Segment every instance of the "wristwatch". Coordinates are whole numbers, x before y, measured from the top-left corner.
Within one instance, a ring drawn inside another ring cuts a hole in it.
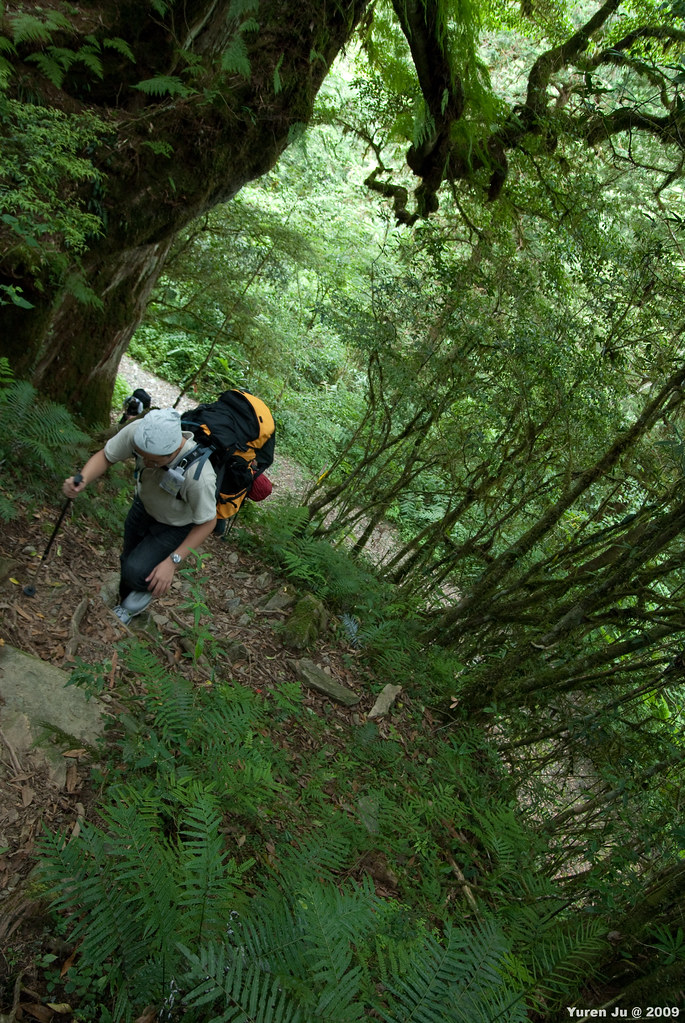
[[[177,553],[171,553],[170,557],[173,563],[176,565],[180,564],[182,561],[182,557]]]

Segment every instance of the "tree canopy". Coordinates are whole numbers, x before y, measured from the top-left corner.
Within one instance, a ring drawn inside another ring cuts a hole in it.
[[[199,215],[235,195],[245,183],[263,174],[311,119],[315,96],[338,53],[347,45],[359,45],[369,65],[363,84],[365,103],[351,124],[378,160],[367,179],[369,187],[392,199],[397,220],[409,224],[436,211],[442,192],[502,201],[520,182],[544,192],[581,151],[601,151],[616,162],[652,168],[662,193],[678,176],[682,163],[681,54],[685,31],[680,4],[610,1],[602,5],[492,3],[481,8],[465,3],[400,0],[396,3],[287,4],[252,0],[179,5],[159,1],[131,7],[97,3],[80,10],[4,4],[1,22],[3,151],[2,316],[7,353],[17,371],[94,422],[104,416],[120,356],[130,341],[178,231]],[[511,56],[520,76],[494,76],[498,33],[513,29],[531,43]],[[405,171],[388,156],[387,144],[407,140]]]

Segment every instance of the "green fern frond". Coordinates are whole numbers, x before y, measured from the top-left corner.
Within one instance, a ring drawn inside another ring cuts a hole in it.
[[[301,538],[289,549],[282,550],[281,559],[286,573],[292,578],[311,586],[322,586],[325,582],[325,577],[318,567],[314,562],[313,556],[316,550],[316,544],[310,537]]]
[[[42,493],[58,477],[73,472],[73,460],[83,457],[89,437],[77,428],[66,409],[39,396],[33,387],[26,381],[18,381],[0,391],[0,458],[6,459],[9,470],[16,467],[24,479],[28,474],[35,474],[35,484],[40,485]]]
[[[192,942],[194,947],[221,936],[225,932],[226,922],[238,906],[237,896],[240,891],[242,874],[252,865],[252,860],[242,864],[239,869],[233,860],[228,861],[228,855],[221,830],[222,818],[216,798],[205,791],[198,794],[196,801],[187,808],[179,830],[177,869],[179,873],[180,906],[184,913],[183,930],[186,940]]]
[[[528,933],[535,936],[535,941],[530,943],[530,949],[519,948],[519,953],[528,964],[532,977],[530,988],[534,990],[535,997],[548,1007],[556,1001],[559,1006],[568,1002],[572,996],[580,990],[587,976],[588,965],[597,962],[601,953],[606,953],[607,946],[606,933],[606,922],[601,919],[584,919],[568,921],[567,927],[538,927]]]
[[[102,40],[102,47],[112,49],[119,53],[123,56],[127,58],[130,62],[135,64],[135,57],[128,43],[123,39],[119,37],[110,37]]]
[[[194,800],[181,817],[176,841],[166,835],[174,799],[165,802],[152,784],[143,790],[125,786],[113,791],[115,802],[102,813],[103,829],[87,824],[78,839],[66,844],[60,836],[47,835],[43,848],[43,874],[55,908],[65,913],[70,931],[80,942],[81,961],[108,976],[112,992],[119,998],[150,998],[161,1002],[164,985],[178,970],[181,957],[176,943],[196,944],[199,938],[220,940],[237,905],[242,911],[245,903],[239,899],[241,875],[250,863],[238,867],[227,859],[220,832],[221,818],[211,794],[189,790]],[[181,801],[185,793],[175,793]]]
[[[65,16],[56,11],[50,11],[44,20],[24,12],[8,16],[8,21],[11,27],[14,44],[19,44],[24,42],[45,44],[50,42],[54,30],[73,31],[70,23]]]
[[[173,5],[174,0],[151,0],[148,1],[153,10],[161,17],[165,16]]]
[[[468,931],[447,926],[442,943],[431,935],[426,935],[423,948],[408,974],[387,985],[390,996],[387,1005],[378,1009],[381,1018],[388,1023],[398,1023],[410,1020],[415,1023],[492,1023],[499,1018],[507,1019],[507,1023],[523,1023],[527,1018],[525,1007],[520,1000],[520,992],[508,984],[503,975],[508,950],[507,941],[494,923],[485,920],[477,930]]]
[[[84,305],[96,308],[103,308],[103,303],[99,295],[87,284],[85,278],[81,272],[75,272],[68,275],[65,281],[65,289],[80,302]],[[95,235],[99,235],[101,226],[100,221],[93,228],[91,234]]]
[[[239,36],[235,36],[230,42],[222,54],[221,59],[221,70],[230,74],[239,74],[246,79],[250,77],[251,73],[251,65],[248,56],[246,42]]]
[[[154,692],[150,692],[150,701],[155,710],[154,727],[167,745],[186,745],[188,737],[200,712],[191,684],[181,676],[166,676],[162,682],[155,685]]]
[[[168,142],[161,140],[146,140],[141,144],[150,149],[154,154],[168,158],[172,156],[174,151],[173,146]]]
[[[320,875],[333,874],[341,870],[348,861],[354,842],[353,824],[342,819],[334,831],[327,830],[325,843],[316,831],[309,836],[300,836],[297,842],[292,842],[284,852],[281,867],[283,875],[290,878],[295,887],[305,877],[315,877]]]
[[[16,501],[7,498],[2,494],[0,494],[0,521],[7,522],[11,521],[18,516],[18,513]]]
[[[75,60],[81,62],[97,79],[103,79],[104,71],[101,59],[98,56],[93,46],[83,46],[75,54]]]
[[[36,64],[41,74],[57,88],[61,88],[68,66],[54,53],[49,51],[29,54],[26,59]]]
[[[203,709],[203,715],[201,726],[203,741],[207,749],[212,749],[215,743],[222,745],[242,742],[263,723],[265,716],[264,706],[251,689],[227,683],[218,686],[210,693]]]
[[[230,942],[223,947],[210,947],[197,955],[185,950],[191,969],[187,981],[196,983],[185,998],[191,1006],[214,1004],[215,1020],[256,1020],[270,1023],[272,1017],[265,1013],[266,1009],[283,1019],[307,1022],[314,1019],[339,1023],[352,1023],[365,1017],[368,1000],[362,991],[364,975],[359,965],[353,963],[355,934],[359,940],[376,924],[375,908],[377,901],[369,885],[340,892],[331,886],[314,883],[299,892],[273,886],[269,897],[257,897],[246,919],[236,918],[229,929]],[[236,1008],[240,1008],[244,1016],[236,1015]]]
[[[0,53],[4,53],[12,55],[16,55],[16,48],[10,39],[3,35],[0,35]]]
[[[255,14],[259,8],[259,0],[231,0],[227,15],[228,21],[240,20],[251,14]]]
[[[14,71],[13,65],[3,57],[0,57],[0,88],[5,88]],[[11,294],[17,290],[16,288],[10,289],[7,285],[3,285],[1,290],[2,292]],[[0,304],[4,304],[1,292],[0,294]]]
[[[241,951],[222,946],[211,946],[197,954],[181,946],[190,968],[183,981],[188,984],[199,981],[184,998],[184,1003],[193,1009],[222,1003],[220,1014],[212,1016],[212,1023],[231,1023],[236,1020],[246,1023],[305,1023],[305,1018],[298,1004],[284,987],[278,974],[271,972],[268,964],[246,963]]]
[[[42,847],[44,857],[41,868],[54,908],[64,912],[73,935],[82,940],[81,953],[84,959],[98,965],[114,955],[132,968],[146,955],[146,942],[143,937],[143,929],[136,925],[138,914],[130,912],[131,904],[119,882],[119,862],[117,856],[110,856],[111,846],[109,836],[90,825],[85,824],[77,842],[65,843],[61,835],[45,835]],[[133,818],[135,834],[140,843],[141,825]]]
[[[143,80],[132,87],[150,96],[159,97],[167,95],[172,96],[179,96],[183,98],[190,96],[193,92],[176,76],[156,76],[154,78]]]

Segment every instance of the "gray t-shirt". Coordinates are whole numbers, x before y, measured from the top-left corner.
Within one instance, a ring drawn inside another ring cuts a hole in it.
[[[139,422],[135,421],[126,425],[105,444],[104,453],[109,463],[115,463],[131,457],[136,457],[136,490],[147,512],[157,521],[168,525],[179,526],[191,524],[198,525],[209,521],[216,516],[216,502],[215,498],[216,476],[215,471],[208,459],[203,465],[199,478],[195,479],[197,463],[190,466],[179,491],[180,499],[166,492],[161,485],[167,473],[167,468],[145,468],[143,460],[134,452],[134,435]],[[170,465],[172,469],[197,446],[191,433],[183,432],[184,444],[178,455]]]

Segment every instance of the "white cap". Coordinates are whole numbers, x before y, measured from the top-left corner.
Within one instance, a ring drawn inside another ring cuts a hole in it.
[[[152,455],[161,456],[173,454],[183,443],[183,436],[180,415],[172,408],[151,410],[139,423],[134,434],[134,444],[139,450]]]

